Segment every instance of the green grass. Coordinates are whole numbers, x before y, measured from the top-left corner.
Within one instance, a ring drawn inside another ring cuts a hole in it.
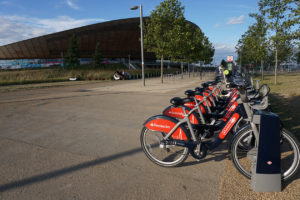
[[[130,73],[134,79],[141,78],[141,70],[128,70],[125,65],[119,64],[106,64],[99,68],[95,68],[91,65],[83,65],[72,68],[64,68],[58,67],[42,68],[26,69],[4,70],[0,70],[0,86],[13,85],[18,85],[36,83],[59,82],[64,81],[68,81],[70,77],[75,77],[79,80],[113,80],[113,75],[116,70],[125,71]],[[160,75],[160,69],[145,69],[145,77],[154,77]],[[178,71],[178,69],[167,69],[164,73],[168,73]]]
[[[274,83],[274,75],[266,75],[263,82],[269,85],[271,89],[269,97],[270,97],[271,108],[273,112],[277,113],[280,117],[283,122],[284,126],[296,136],[300,141],[300,73],[287,73],[278,75],[278,82],[276,86]],[[259,80],[262,78],[258,75],[254,78]]]

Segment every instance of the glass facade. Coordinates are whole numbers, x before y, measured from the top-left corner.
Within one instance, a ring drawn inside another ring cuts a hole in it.
[[[61,58],[58,58],[54,59],[27,59],[9,60],[0,60],[0,69],[11,69],[30,68],[37,68],[55,66],[62,66],[62,60]],[[87,64],[92,62],[92,58],[79,58],[80,64]]]

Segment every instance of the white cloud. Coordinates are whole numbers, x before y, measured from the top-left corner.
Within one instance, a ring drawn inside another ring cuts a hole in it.
[[[19,9],[24,10],[24,6],[23,8],[22,4],[13,2],[14,1],[8,1],[4,0],[6,1],[0,1],[0,6],[4,7],[8,7],[5,9],[11,8],[9,9],[13,8],[13,10]]]
[[[11,2],[7,1],[0,1],[0,5],[5,5],[6,6],[11,5]]]
[[[241,9],[254,9],[256,8],[248,5],[239,4],[237,5],[230,5],[233,7]]]
[[[226,24],[230,25],[237,24],[243,24],[244,22],[245,17],[246,16],[242,15],[238,17],[233,17],[229,18]]]
[[[66,0],[67,5],[71,8],[77,10],[79,10],[80,9],[78,5],[77,5],[73,2],[70,0]]]
[[[17,22],[12,22],[9,18],[1,17],[0,18],[0,22],[1,26],[0,31],[0,45],[2,45],[10,43],[29,38],[34,37],[38,35],[46,34],[46,31],[33,27],[31,27],[23,23]]]
[[[43,29],[51,31],[51,30],[55,31],[55,32],[69,29],[82,26],[85,25],[97,22],[102,22],[106,20],[102,19],[93,18],[87,19],[81,19],[77,20],[67,16],[58,16],[60,17],[49,19],[35,19],[35,25]]]
[[[30,18],[19,16],[0,16],[0,45],[3,45],[18,41],[51,33],[70,29],[94,23],[106,21],[103,19],[74,19],[70,17],[66,16],[60,16],[56,18],[43,19],[35,18]]]
[[[224,51],[235,51],[235,46],[229,44],[223,43],[215,43],[214,46],[215,50]]]
[[[222,25],[218,23],[214,25],[216,26],[214,27],[220,27]]]
[[[214,46],[215,50],[214,61],[216,64],[219,64],[223,58],[225,61],[227,58],[227,56],[232,55],[234,56],[234,59],[236,59],[235,46],[231,45],[232,44],[220,43],[215,43]]]

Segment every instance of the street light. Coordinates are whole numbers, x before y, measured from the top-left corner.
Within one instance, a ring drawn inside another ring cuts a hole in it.
[[[242,72],[242,50],[240,50],[240,69]]]
[[[142,8],[142,4],[139,5],[141,6],[133,6],[129,9],[134,10],[135,10],[139,8],[140,8],[140,27],[141,33],[140,31],[141,37],[141,56],[142,72],[142,76],[143,86],[145,86],[145,82],[144,67],[144,57],[143,42],[143,19]]]

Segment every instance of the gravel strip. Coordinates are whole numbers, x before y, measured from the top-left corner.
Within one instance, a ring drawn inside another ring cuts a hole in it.
[[[300,200],[300,170],[289,182],[283,183],[282,192],[256,192],[252,190],[250,180],[246,178],[241,174],[237,170],[234,166],[231,160],[226,159],[224,163],[224,174],[221,179],[219,191],[219,199],[222,200],[234,199],[245,200],[261,199],[284,200]]]

